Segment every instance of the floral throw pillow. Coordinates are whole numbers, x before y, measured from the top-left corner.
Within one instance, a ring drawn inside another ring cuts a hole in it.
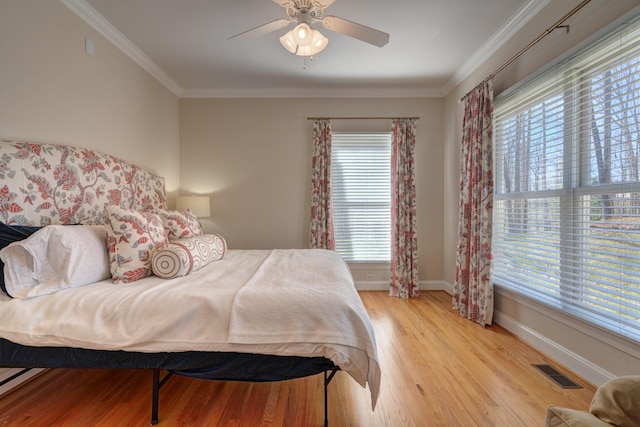
[[[129,283],[152,275],[151,260],[154,250],[158,247],[169,243],[161,219],[157,214],[126,209],[113,205],[106,208],[108,221],[105,227],[111,274],[114,283]]]
[[[200,236],[203,234],[202,227],[194,213],[190,211],[164,210],[162,209],[158,211],[169,240],[176,240],[184,238]]]

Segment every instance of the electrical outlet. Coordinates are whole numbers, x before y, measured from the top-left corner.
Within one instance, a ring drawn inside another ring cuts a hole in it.
[[[366,274],[365,278],[367,282],[368,281],[374,281],[375,279],[375,274]]]

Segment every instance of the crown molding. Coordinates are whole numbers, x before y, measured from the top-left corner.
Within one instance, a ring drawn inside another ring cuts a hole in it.
[[[91,27],[113,44],[142,68],[154,77],[168,89],[177,96],[180,97],[184,89],[143,52],[84,0],[60,0],[60,2],[82,19]]]
[[[471,73],[479,67],[495,52],[530,20],[545,6],[552,0],[531,0],[509,20],[510,21],[501,28],[473,55],[459,68],[447,82],[443,88],[443,92],[446,96],[458,85],[471,75]]]
[[[356,89],[352,88],[344,89],[304,89],[276,88],[274,89],[185,89],[180,96],[183,98],[423,98],[444,97],[443,92],[438,88],[433,89],[425,88],[421,89],[417,88],[362,88]]]

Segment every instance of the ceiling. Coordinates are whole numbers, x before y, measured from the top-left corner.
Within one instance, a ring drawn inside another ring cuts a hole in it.
[[[391,41],[382,48],[324,29],[320,23],[313,26],[329,38],[329,45],[311,61],[292,54],[280,46],[279,37],[294,26],[256,38],[228,38],[246,30],[286,16],[284,8],[270,0],[60,0],[155,76],[180,97],[315,96],[444,96],[550,0],[338,0],[326,9],[326,15],[335,15],[389,33]]]

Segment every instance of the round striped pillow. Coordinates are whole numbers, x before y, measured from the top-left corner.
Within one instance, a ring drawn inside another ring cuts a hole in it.
[[[157,248],[153,254],[151,259],[153,273],[157,276],[168,279],[185,276],[193,272],[198,270],[206,265],[223,257],[227,248],[225,239],[221,236],[217,234],[207,234],[205,235],[190,237],[171,241],[166,245]]]

